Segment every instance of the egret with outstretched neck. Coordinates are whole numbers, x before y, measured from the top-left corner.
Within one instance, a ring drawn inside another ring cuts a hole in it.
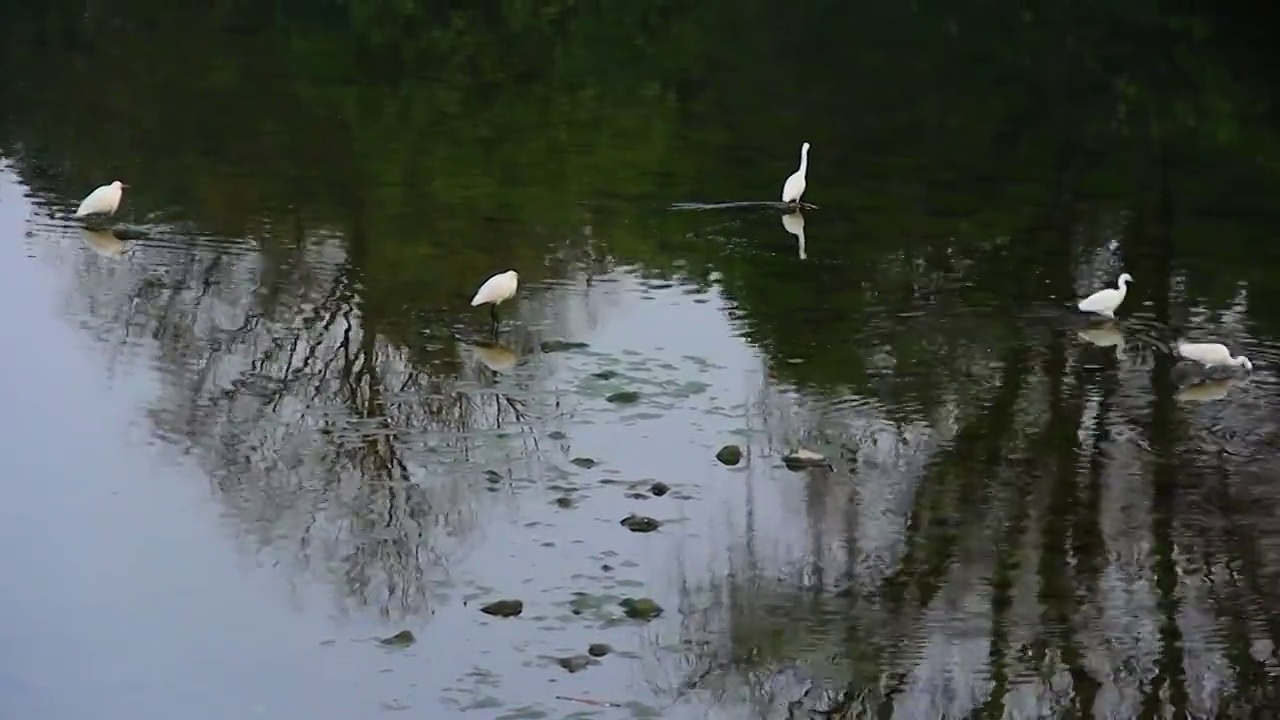
[[[808,159],[807,158],[811,143],[803,142],[801,149],[800,163],[798,170],[788,177],[784,184],[781,197],[783,203],[790,205],[799,205],[801,197],[805,191]]]
[[[471,306],[475,307],[485,304],[491,304],[491,316],[495,332],[498,324],[497,306],[515,296],[518,288],[518,273],[514,270],[509,270],[489,277],[480,287],[471,301]]]
[[[1251,372],[1253,368],[1251,361],[1243,355],[1233,357],[1227,347],[1218,343],[1180,343],[1176,345],[1177,354],[1184,358],[1198,363],[1206,368],[1225,367],[1242,367],[1246,370]]]
[[[75,213],[75,217],[85,217],[95,215],[114,215],[118,208],[122,198],[123,188],[128,187],[118,179],[109,184],[99,186],[83,199]]]
[[[1113,319],[1115,311],[1125,298],[1127,293],[1127,283],[1134,280],[1128,272],[1121,274],[1118,279],[1118,288],[1107,288],[1096,292],[1079,302],[1077,306],[1080,311],[1098,314],[1104,317]]]

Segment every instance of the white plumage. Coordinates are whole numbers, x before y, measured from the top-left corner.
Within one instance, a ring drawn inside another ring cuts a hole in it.
[[[122,197],[123,188],[127,186],[117,179],[108,185],[103,185],[98,187],[82,200],[75,213],[75,217],[100,214],[113,215],[118,208]]]
[[[512,269],[488,278],[480,287],[470,303],[473,307],[485,304],[492,304],[497,305],[510,299],[516,294],[518,287],[518,273]]]
[[[1252,371],[1252,365],[1250,360],[1244,355],[1233,357],[1227,347],[1218,343],[1179,343],[1176,348],[1179,355],[1186,359],[1197,362],[1208,368],[1228,366],[1235,366],[1244,367],[1247,371]]]
[[[1118,279],[1118,288],[1107,288],[1094,293],[1078,303],[1077,307],[1080,311],[1094,313],[1110,318],[1114,318],[1114,312],[1127,296],[1127,283],[1134,280],[1128,272],[1121,274]]]
[[[784,184],[781,197],[783,203],[798,203],[806,188],[807,156],[811,143],[803,142],[801,150],[800,164],[798,170],[787,178]]]
[[[515,296],[518,288],[518,273],[514,270],[509,270],[489,277],[480,287],[471,301],[471,306],[475,307],[485,304],[491,304],[491,314],[496,334],[497,316],[497,306]]]

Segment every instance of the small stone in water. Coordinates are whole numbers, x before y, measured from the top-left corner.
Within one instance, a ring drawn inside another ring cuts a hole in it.
[[[637,492],[629,492],[624,495],[629,499],[642,500],[646,500],[650,499],[650,496],[643,493]]]
[[[813,451],[801,448],[794,452],[784,456],[783,461],[784,465],[789,469],[795,471],[806,468],[820,466],[828,465],[826,458],[822,455]]]
[[[633,391],[625,390],[612,393],[606,397],[606,401],[615,404],[631,404],[637,402],[640,398],[639,392]]]
[[[559,430],[555,430],[548,433],[548,438],[554,440],[560,441],[568,438],[567,434]]]
[[[520,615],[523,610],[523,602],[519,600],[509,599],[504,599],[493,602],[481,607],[481,612],[492,616],[503,617],[512,617]]]
[[[610,653],[612,650],[611,646],[605,643],[591,643],[588,648],[588,654],[593,657],[602,657]]]
[[[640,532],[645,533],[654,531],[660,527],[661,523],[656,519],[649,517],[632,514],[630,514],[621,520],[621,524],[628,529],[634,532]]]
[[[665,495],[670,491],[670,487],[666,484],[660,481],[657,481],[652,484],[649,491],[655,496],[661,497]]]
[[[414,635],[410,630],[403,630],[388,637],[378,640],[379,644],[386,646],[397,647],[408,647],[417,641]]]
[[[716,459],[726,466],[735,466],[741,461],[743,453],[741,447],[731,444],[722,447],[716,454]]]
[[[554,503],[560,508],[569,509],[573,508],[575,506],[575,502],[573,498],[568,496],[562,496],[555,499]]]
[[[582,595],[578,595],[573,598],[570,603],[570,611],[575,615],[580,615],[587,611],[594,608],[594,600],[590,596]]]
[[[663,608],[653,600],[649,598],[625,598],[619,604],[623,609],[625,614],[630,618],[644,620],[650,620],[662,614]]]
[[[617,371],[607,369],[593,373],[592,373],[591,377],[601,380],[607,380],[612,379],[618,375]]]
[[[549,353],[584,348],[589,345],[583,342],[579,342],[556,340],[551,341],[543,341],[540,346],[543,353]]]
[[[498,483],[503,480],[503,476],[498,472],[491,469],[483,471],[487,481],[491,483]]]
[[[599,664],[598,661],[586,655],[574,655],[556,659],[557,664],[571,673],[575,673],[583,670],[590,665]]]
[[[576,466],[585,469],[589,469],[597,465],[598,463],[595,459],[588,457],[575,457],[570,462]]]

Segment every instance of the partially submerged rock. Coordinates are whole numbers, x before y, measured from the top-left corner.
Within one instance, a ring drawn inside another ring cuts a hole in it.
[[[734,444],[724,445],[715,455],[718,461],[727,466],[735,466],[741,461],[743,454],[741,447]]]
[[[416,638],[412,632],[408,630],[402,630],[388,637],[378,640],[379,644],[390,647],[408,647],[416,642]]]
[[[655,481],[650,487],[650,492],[655,496],[661,497],[667,494],[670,490],[670,488],[667,484],[660,481]]]
[[[588,347],[588,343],[580,342],[558,340],[543,341],[540,346],[542,352],[549,353],[584,348]]]
[[[503,599],[488,604],[480,608],[483,613],[493,616],[500,617],[512,617],[520,615],[523,610],[523,602],[515,599]]]
[[[822,454],[803,448],[799,449],[786,455],[782,458],[784,465],[791,470],[796,471],[808,468],[823,466],[829,466],[828,460]]]
[[[575,673],[585,669],[591,665],[599,665],[599,661],[587,655],[573,655],[555,659],[557,664],[571,673]]]
[[[635,391],[623,390],[611,394],[606,397],[606,401],[615,404],[632,404],[639,401],[640,397],[639,393]]]
[[[623,609],[624,613],[628,617],[641,620],[650,620],[657,617],[662,614],[663,608],[655,601],[649,598],[624,598],[619,604]]]
[[[571,464],[583,469],[591,469],[599,463],[595,459],[588,457],[576,457],[570,460]]]
[[[589,645],[587,652],[591,657],[602,657],[612,652],[612,648],[609,644],[603,643],[593,643]]]
[[[643,533],[652,532],[658,529],[661,525],[660,521],[650,517],[633,514],[629,514],[620,521],[622,525],[633,532],[639,532]]]

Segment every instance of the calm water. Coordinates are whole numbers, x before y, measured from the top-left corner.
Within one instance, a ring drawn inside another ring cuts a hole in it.
[[[0,716],[31,719],[465,717],[488,718],[826,718],[1257,717],[1280,710],[1280,178],[1280,126],[1270,114],[1270,41],[1219,19],[1143,15],[1127,4],[1021,15],[979,3],[880,3],[783,12],[767,4],[511,4],[469,12],[355,1],[323,10],[242,3],[186,12],[143,2],[54,3],[0,3],[0,86],[0,323],[6,330],[0,385]],[[1164,349],[1178,338],[1224,342],[1256,363],[1251,376],[1193,385]],[[132,185],[112,230],[83,229],[67,216],[89,189],[118,177]],[[1115,324],[1082,323],[1069,304],[1127,271],[1137,278]],[[487,312],[466,305],[483,278],[511,266],[523,280],[493,342]],[[771,206],[804,141],[813,143],[803,219]],[[618,601],[648,596],[665,609],[650,621],[626,619]],[[800,447],[825,455],[830,467],[789,471],[781,458]],[[491,618],[478,608],[499,598],[524,601],[519,618]],[[602,642],[613,652],[573,673],[560,664]],[[632,512],[662,521],[656,532],[631,533],[619,521]],[[404,629],[417,637],[407,648],[377,642]],[[744,451],[734,467],[715,458],[726,443]]]

